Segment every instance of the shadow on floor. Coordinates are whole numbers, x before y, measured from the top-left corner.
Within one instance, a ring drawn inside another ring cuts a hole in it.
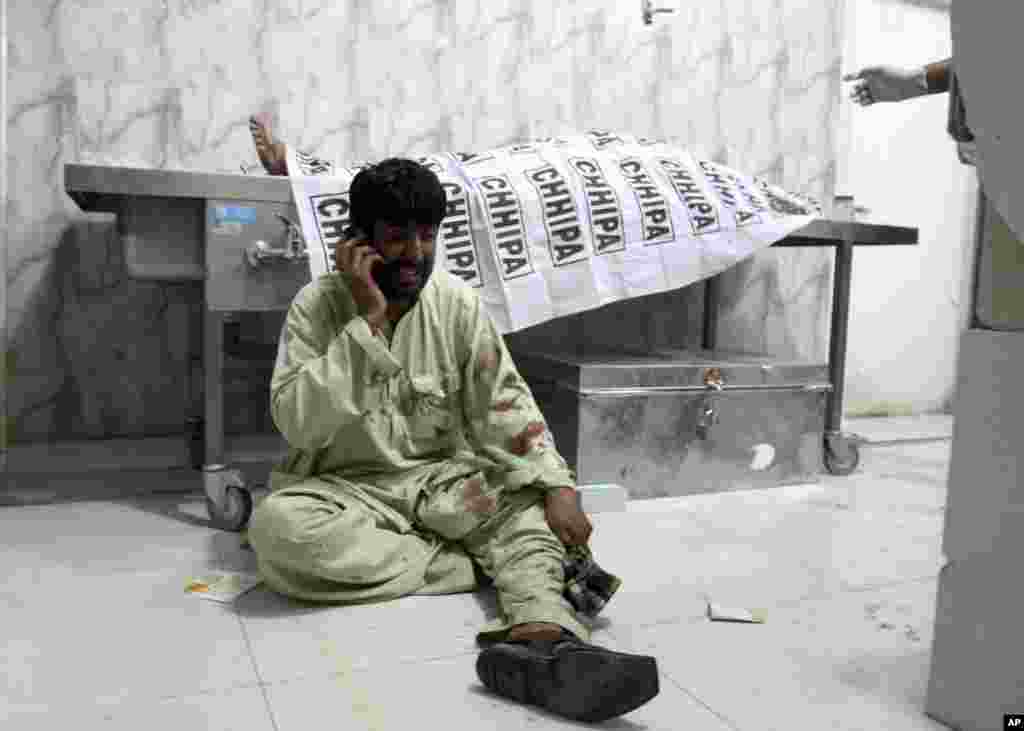
[[[548,721],[563,726],[593,729],[596,725],[572,721],[535,706],[529,706],[528,714],[525,720],[529,723],[534,722]],[[602,729],[619,729],[623,730],[632,729],[638,730],[650,728],[646,725],[636,723],[621,717],[600,724],[595,727]],[[468,692],[493,701],[497,703],[512,703],[514,702],[490,692],[480,682],[467,687]]]

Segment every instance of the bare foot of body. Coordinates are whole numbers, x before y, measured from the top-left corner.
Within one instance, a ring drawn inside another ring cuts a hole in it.
[[[286,153],[284,144],[273,139],[270,129],[269,115],[262,113],[250,117],[249,124],[252,137],[260,160],[268,174],[272,175],[283,176],[287,175]]]

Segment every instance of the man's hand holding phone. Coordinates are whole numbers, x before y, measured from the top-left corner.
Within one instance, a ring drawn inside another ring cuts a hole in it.
[[[387,317],[387,300],[375,281],[371,272],[375,263],[384,260],[373,248],[368,239],[357,232],[350,232],[349,237],[336,244],[334,254],[335,270],[347,276],[359,314],[365,318],[374,329],[380,329]]]

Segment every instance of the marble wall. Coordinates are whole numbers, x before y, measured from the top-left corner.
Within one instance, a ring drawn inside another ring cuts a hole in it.
[[[527,138],[602,127],[661,137],[707,151],[722,162],[829,201],[835,170],[834,120],[839,106],[842,0],[727,0],[654,3],[678,9],[645,27],[636,0],[185,0],[10,0],[8,135],[8,409],[14,443],[181,433],[185,415],[183,398],[200,292],[198,285],[137,282],[126,277],[113,216],[81,213],[63,191],[63,164],[75,162],[234,172],[257,163],[247,130],[247,115],[262,109],[275,118],[277,134],[303,149],[355,160],[485,148]],[[824,360],[831,256],[823,250],[766,251],[724,275],[720,336],[722,346]],[[228,361],[228,429],[235,432],[264,427],[270,362]],[[693,341],[700,321],[698,288],[660,296],[665,312],[624,330],[651,341]],[[589,316],[586,333],[606,332],[603,322],[629,323],[629,312],[619,304]],[[554,322],[543,340],[567,325]],[[274,339],[274,326],[260,336]]]

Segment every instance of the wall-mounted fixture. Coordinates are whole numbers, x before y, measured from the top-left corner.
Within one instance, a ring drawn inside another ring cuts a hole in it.
[[[643,21],[645,25],[652,25],[654,15],[658,13],[671,13],[675,12],[675,8],[668,8],[664,7],[654,8],[652,0],[641,0]]]

